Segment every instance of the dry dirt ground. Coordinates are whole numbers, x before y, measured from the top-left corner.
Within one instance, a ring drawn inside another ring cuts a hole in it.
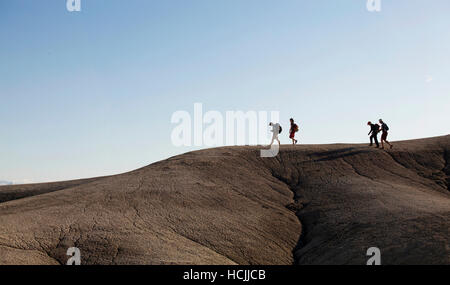
[[[450,264],[450,165],[450,136],[397,142],[394,149],[385,151],[358,144],[312,145],[282,146],[277,158],[260,158],[259,147],[227,147],[203,150],[174,157],[125,174],[98,178],[53,183],[0,186],[0,264],[64,264],[68,258],[66,251],[72,245],[81,249],[81,264],[365,264],[367,260],[366,251],[369,247],[379,247],[383,264]]]

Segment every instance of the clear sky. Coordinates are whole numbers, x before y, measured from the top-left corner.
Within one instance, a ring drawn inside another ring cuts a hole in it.
[[[369,13],[366,8],[366,0],[279,0],[81,0],[82,12],[66,11],[66,0],[0,0],[0,179],[17,183],[40,182],[97,176],[125,172],[194,148],[173,146],[170,136],[174,126],[170,120],[176,110],[185,110],[193,114],[193,103],[201,102],[205,111],[279,111],[283,128],[282,143],[287,143],[288,118],[293,117],[300,123],[300,143],[368,142],[366,121],[382,118],[389,124],[392,141],[449,134],[450,117],[448,111],[450,104],[450,0],[382,0],[382,12]]]

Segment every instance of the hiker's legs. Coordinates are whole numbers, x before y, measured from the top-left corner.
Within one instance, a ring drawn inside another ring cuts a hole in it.
[[[275,140],[276,140],[280,146],[280,141],[278,137],[277,136],[273,136],[272,139],[271,143],[270,144],[271,147]]]
[[[389,142],[386,140],[384,141],[391,147],[389,148],[393,148],[393,145]]]
[[[384,132],[381,137],[382,148],[383,147],[384,149],[384,142],[386,142],[392,149],[392,144],[390,144],[387,140],[388,133],[386,132]]]
[[[383,135],[383,138],[386,143],[392,148],[392,144],[387,141],[387,139],[388,133],[387,133]]]
[[[376,133],[375,136],[373,133],[370,137],[370,146],[374,145],[373,144],[373,140],[378,148],[379,147],[379,143],[378,140]]]
[[[392,146],[392,144],[390,142],[383,138],[381,141],[382,147],[384,147],[384,143],[388,144],[391,148]]]
[[[295,137],[295,132],[292,132],[291,130],[289,138],[291,139],[293,144],[295,144],[295,140],[296,142]]]

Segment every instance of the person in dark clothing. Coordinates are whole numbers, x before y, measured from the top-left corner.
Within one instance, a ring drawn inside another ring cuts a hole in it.
[[[294,123],[294,119],[292,118],[291,117],[290,122],[291,126],[289,132],[289,137],[292,141],[294,146],[298,142],[295,138],[295,133],[298,132],[299,128],[297,124]]]
[[[368,134],[369,136],[370,134],[370,145],[368,146],[372,146],[373,145],[373,141],[374,139],[377,149],[379,146],[379,144],[377,136],[380,129],[380,126],[377,124],[372,124],[370,121],[366,124],[368,125],[372,128]]]
[[[393,146],[393,145],[387,141],[388,132],[389,128],[385,122],[381,119],[379,119],[379,123],[381,124],[381,132],[382,130],[381,141],[382,149],[384,149],[384,142],[385,142],[389,145],[392,150]]]

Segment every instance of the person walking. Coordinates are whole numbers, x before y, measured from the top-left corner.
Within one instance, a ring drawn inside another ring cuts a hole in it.
[[[377,137],[380,127],[378,124],[372,124],[370,121],[366,124],[368,125],[372,128],[368,134],[369,136],[370,134],[370,145],[368,146],[372,146],[373,145],[373,141],[375,141],[376,146],[378,149],[379,145],[378,139]]]
[[[289,137],[292,141],[293,145],[297,144],[298,141],[295,138],[295,133],[298,132],[299,128],[297,124],[296,125],[293,118],[291,118],[290,121],[291,126],[290,129],[289,133],[290,133]]]
[[[273,132],[272,139],[272,140],[270,144],[271,147],[275,140],[277,141],[279,146],[281,145],[278,136],[281,133],[282,129],[280,125],[281,124],[275,123],[275,124],[271,122],[270,121],[269,126],[272,126],[272,128],[271,132]]]
[[[381,119],[379,119],[379,123],[381,124],[381,129],[382,133],[381,138],[381,148],[384,149],[384,142],[385,142],[389,145],[392,150],[393,146],[393,145],[387,141],[387,139],[389,128],[385,122]]]

